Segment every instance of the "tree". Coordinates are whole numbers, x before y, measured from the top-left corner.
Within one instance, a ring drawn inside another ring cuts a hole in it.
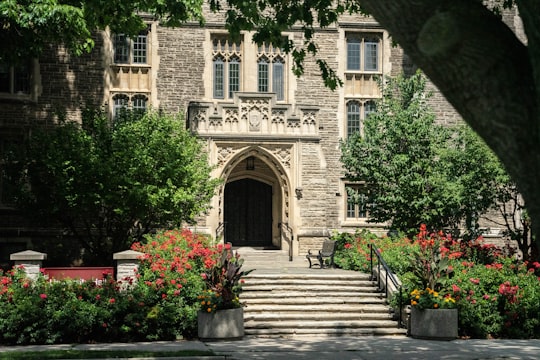
[[[202,0],[139,0],[135,1],[115,0],[88,0],[84,1],[62,0],[2,0],[0,4],[0,60],[12,63],[32,57],[39,57],[45,47],[54,44],[62,43],[75,54],[79,55],[86,51],[90,51],[94,44],[92,37],[93,30],[105,29],[108,25],[114,32],[135,35],[146,27],[140,15],[142,13],[149,13],[165,25],[176,26],[188,20],[203,21],[202,14]]]
[[[298,23],[305,31],[308,51],[316,54],[316,47],[311,40],[315,24],[323,26],[336,21],[338,16],[346,12],[366,12],[372,15],[391,35],[415,64],[419,66],[470,126],[480,135],[500,159],[514,180],[525,201],[532,223],[532,234],[540,234],[540,188],[537,181],[540,175],[540,28],[540,1],[508,0],[496,0],[490,3],[496,6],[490,9],[481,1],[459,0],[455,1],[431,0],[369,0],[357,1],[333,2],[306,1],[299,3],[287,2],[260,1],[255,4],[238,0],[229,0],[228,4],[235,8],[228,12],[228,22],[232,31],[240,27],[254,29],[263,37],[269,35],[275,36],[281,30]],[[498,14],[502,7],[509,8],[515,5],[519,12],[527,38],[527,45],[520,41]],[[265,16],[253,9],[257,6],[264,11]]]
[[[483,1],[459,0],[401,0],[323,1],[307,0],[299,2],[260,0],[256,2],[240,0],[227,0],[226,19],[228,28],[233,34],[242,29],[256,31],[255,40],[275,43],[292,52],[296,65],[295,72],[301,75],[303,62],[307,54],[317,54],[317,47],[313,36],[317,27],[327,27],[338,21],[340,15],[347,13],[369,13],[387,30],[415,64],[419,66],[466,121],[485,141],[501,160],[523,195],[532,223],[533,234],[540,234],[540,188],[537,183],[540,173],[540,25],[540,0],[494,0],[486,3],[495,5],[490,10]],[[190,18],[201,20],[202,2],[160,1],[87,0],[82,7],[74,6],[75,2],[59,3],[55,0],[7,0],[0,3],[0,40],[3,45],[0,57],[5,60],[12,54],[19,56],[27,46],[33,45],[32,38],[36,37],[35,54],[40,48],[39,44],[54,40],[72,44],[66,36],[80,39],[68,47],[81,51],[92,46],[76,47],[79,43],[88,44],[90,30],[109,25],[118,33],[137,11],[147,11],[174,26]],[[516,5],[527,37],[527,45],[521,42],[498,14],[501,9]],[[57,21],[47,4],[52,4],[56,7],[73,6],[77,21],[86,25],[75,27],[72,33],[68,16],[63,16],[64,21]],[[301,47],[291,43],[282,44],[281,32],[294,27],[304,31],[304,43]],[[336,87],[340,81],[322,59],[317,59],[327,86]],[[221,0],[210,0],[211,9],[221,9]],[[38,36],[39,24],[43,24],[44,36]],[[25,21],[33,16],[37,21]]]
[[[149,112],[142,116],[126,116],[111,125],[103,113],[86,110],[81,124],[66,122],[46,130],[34,129],[23,154],[10,159],[11,178],[19,183],[13,188],[22,190],[15,196],[16,204],[38,223],[57,224],[65,229],[80,242],[88,263],[107,261],[113,252],[128,249],[132,242],[141,240],[143,235],[157,228],[171,228],[191,221],[208,207],[218,180],[209,178],[211,169],[202,143],[187,131],[181,118],[162,115],[155,112]]]
[[[393,229],[414,235],[422,222],[435,229],[449,228],[458,229],[464,222],[469,233],[474,235],[478,228],[478,219],[498,200],[497,182],[505,173],[496,157],[478,137],[466,126],[450,128],[435,124],[435,116],[427,104],[429,94],[425,93],[426,78],[419,72],[408,78],[401,76],[388,80],[383,89],[383,99],[377,103],[377,110],[364,121],[364,134],[355,133],[342,143],[342,161],[346,170],[347,178],[365,183],[364,199],[371,222],[390,222]]]

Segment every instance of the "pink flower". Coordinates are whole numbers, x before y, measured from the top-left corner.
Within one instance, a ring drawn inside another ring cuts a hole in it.
[[[47,299],[47,295],[43,293],[41,295],[40,293],[40,298],[44,300]]]
[[[109,303],[112,304],[116,303],[115,302],[115,300],[116,299],[113,298],[109,299]]]

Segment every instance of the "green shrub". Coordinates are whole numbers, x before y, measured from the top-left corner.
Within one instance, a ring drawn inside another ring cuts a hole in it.
[[[21,267],[0,275],[0,344],[34,344],[170,340],[193,337],[196,332],[196,315],[200,305],[197,297],[207,288],[201,274],[214,265],[220,252],[218,247],[212,246],[209,239],[186,230],[180,231],[164,231],[146,238],[145,244],[134,244],[133,249],[143,253],[135,286],[132,279],[120,279],[116,281],[108,276],[101,281],[55,280],[49,281],[40,275],[36,281],[29,280]]]
[[[441,242],[440,255],[446,258],[448,275],[444,282],[444,291],[455,299],[459,312],[459,334],[464,337],[483,338],[540,338],[540,314],[537,309],[540,302],[540,262],[524,263],[517,260],[508,249],[502,249],[490,244],[486,244],[480,239],[473,241],[454,240],[448,236]],[[403,288],[402,299],[406,305],[411,302],[411,292],[423,287],[417,271],[413,272],[416,258],[413,254],[418,253],[419,239],[377,237],[363,233],[352,234],[335,234],[333,238],[338,241],[338,255],[335,263],[344,268],[369,272],[369,245],[371,244],[380,251],[385,261],[401,280]],[[395,306],[398,300],[396,295],[392,301]]]

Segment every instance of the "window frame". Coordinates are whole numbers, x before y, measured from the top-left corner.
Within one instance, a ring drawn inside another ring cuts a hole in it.
[[[131,65],[135,66],[139,65],[148,65],[149,55],[149,45],[148,41],[150,29],[148,28],[140,32],[139,34],[132,38],[123,33],[116,33],[112,34],[113,58],[113,63],[116,65]]]
[[[362,136],[364,133],[364,123],[368,116],[372,113],[376,111],[376,104],[375,99],[355,98],[349,98],[345,100],[345,113],[346,121],[345,125],[346,137],[349,137],[355,133],[360,133]],[[351,107],[356,104],[357,108],[357,111],[351,111]]]
[[[367,210],[367,195],[363,195],[365,200],[361,205],[357,203],[352,201],[352,197],[349,193],[348,189],[351,188],[355,189],[356,191],[360,190],[360,193],[367,193],[366,185],[362,183],[346,182],[344,185],[345,200],[344,209],[344,218],[346,222],[360,222],[365,223],[369,218],[369,213]]]
[[[4,63],[0,63],[0,69],[6,69],[0,74],[5,74],[5,78],[7,85],[7,91],[0,90],[0,97],[9,97],[14,96],[21,97],[28,97],[32,96],[33,92],[34,70],[34,63],[30,60],[23,63],[24,64],[11,65]],[[21,72],[17,70],[24,68]],[[20,78],[21,74],[23,77],[22,81]],[[21,87],[18,86],[22,83]]]
[[[149,94],[143,93],[132,93],[120,92],[112,95],[111,98],[111,118],[113,121],[116,120],[121,113],[122,110],[129,111],[139,112],[143,114],[148,110],[149,104]],[[144,103],[144,107],[138,106],[137,103],[141,99]],[[121,104],[116,101],[123,99],[125,103]]]
[[[242,91],[242,73],[243,69],[242,64],[243,49],[244,43],[243,37],[237,41],[233,41],[225,34],[217,33],[211,35],[212,53],[212,98],[222,100],[232,99],[236,92]]]
[[[382,33],[362,33],[350,32],[346,34],[346,71],[349,72],[376,73],[380,73],[382,66]]]

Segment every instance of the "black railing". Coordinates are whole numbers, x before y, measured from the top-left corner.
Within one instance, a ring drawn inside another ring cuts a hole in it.
[[[222,222],[224,223],[219,223],[219,224],[215,232],[216,232],[216,236],[215,237],[216,241],[220,240],[220,237],[223,237],[224,241],[227,239],[225,239],[226,231],[226,222]]]
[[[402,326],[402,313],[403,309],[402,292],[402,287],[396,276],[390,269],[382,257],[378,249],[374,248],[373,244],[369,244],[370,250],[370,268],[372,279],[377,279],[377,283],[379,290],[382,290],[381,281],[381,266],[384,270],[385,274],[385,282],[384,286],[385,290],[385,295],[388,300],[389,297],[389,280],[398,291],[398,327],[401,328]],[[373,263],[375,257],[377,260],[377,275],[375,275],[374,270],[374,265]]]

